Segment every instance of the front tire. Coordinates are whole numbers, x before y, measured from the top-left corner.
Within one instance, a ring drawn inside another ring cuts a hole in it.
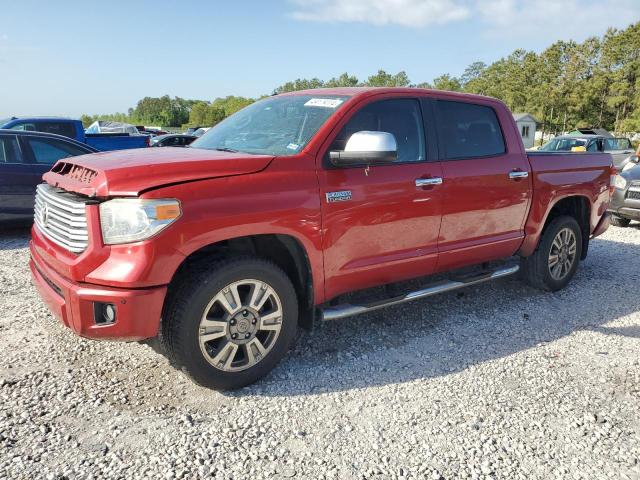
[[[613,226],[625,228],[629,226],[631,220],[626,218],[620,217],[616,215],[612,215],[610,221]]]
[[[163,317],[161,339],[170,360],[189,375],[195,382],[205,387],[223,390],[237,389],[250,384],[265,376],[286,355],[297,332],[298,305],[295,289],[286,274],[276,264],[257,258],[245,257],[214,262],[187,271],[174,283],[177,287],[169,296]]]
[[[575,218],[568,216],[561,216],[552,220],[543,233],[536,251],[531,256],[521,259],[521,269],[524,280],[530,285],[543,290],[556,291],[565,287],[575,275],[582,252],[582,231]]]

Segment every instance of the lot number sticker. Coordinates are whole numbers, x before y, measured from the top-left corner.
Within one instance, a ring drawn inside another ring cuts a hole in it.
[[[312,98],[305,103],[304,106],[311,107],[335,108],[341,104],[344,100],[335,99]]]

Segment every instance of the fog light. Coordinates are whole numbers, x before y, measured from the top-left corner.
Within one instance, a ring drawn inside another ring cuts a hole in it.
[[[115,323],[116,319],[116,309],[114,305],[110,303],[106,303],[96,302],[94,305],[94,317],[95,323],[99,325],[103,325]]]
[[[104,315],[106,320],[111,323],[115,321],[116,312],[115,311],[115,307],[111,304],[107,304],[104,309],[105,315]]]

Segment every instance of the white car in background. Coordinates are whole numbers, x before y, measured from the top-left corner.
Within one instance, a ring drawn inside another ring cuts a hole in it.
[[[204,127],[196,130],[192,135],[197,136],[195,137],[200,137],[210,129],[212,127]]]

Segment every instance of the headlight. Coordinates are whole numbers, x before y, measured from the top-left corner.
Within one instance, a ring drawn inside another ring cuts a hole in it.
[[[156,234],[180,217],[181,210],[179,201],[174,199],[150,200],[129,198],[111,200],[100,204],[100,221],[104,244],[117,244],[128,243],[146,239]]]
[[[613,185],[618,189],[623,190],[626,188],[627,182],[625,178],[620,175],[615,175]]]

